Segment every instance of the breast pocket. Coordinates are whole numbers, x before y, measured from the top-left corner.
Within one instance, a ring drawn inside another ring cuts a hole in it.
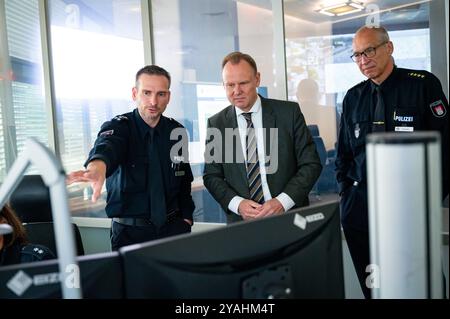
[[[187,173],[188,173],[186,169],[186,165],[182,163],[175,163],[171,162],[171,166],[169,171],[170,173],[171,188],[174,190],[178,189],[180,186],[181,182],[185,177]]]
[[[350,140],[351,144],[354,151],[357,152],[361,147],[365,147],[366,137],[366,135],[370,133],[371,131],[371,125],[368,119],[363,119],[365,120],[360,120],[352,122],[351,128],[350,135],[351,133]]]
[[[127,192],[140,192],[146,190],[147,183],[148,157],[139,157],[132,160],[125,164],[124,167],[122,186],[122,191]]]
[[[405,108],[396,108],[394,111],[393,121],[394,127],[394,132],[412,132],[416,131],[419,127],[419,121],[417,109],[416,107],[409,107]]]

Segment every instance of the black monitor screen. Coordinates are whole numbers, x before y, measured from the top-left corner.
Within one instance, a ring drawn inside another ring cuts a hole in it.
[[[122,248],[120,252],[123,256],[126,295],[130,298],[262,298],[344,298],[344,291],[342,257],[338,202],[331,202],[294,210],[282,215],[233,224],[214,230],[174,237],[156,241]]]
[[[0,267],[0,299],[5,298],[62,298],[61,285],[59,278],[59,267],[57,259],[38,262]],[[124,298],[124,291],[121,262],[119,254],[116,251],[111,253],[106,253],[82,256],[77,258],[80,272],[80,283],[82,290],[83,298]]]

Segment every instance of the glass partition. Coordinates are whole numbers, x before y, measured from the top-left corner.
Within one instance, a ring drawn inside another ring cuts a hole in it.
[[[386,27],[394,44],[394,60],[399,67],[430,70],[429,2],[397,1],[395,4],[388,1],[378,1],[374,4],[368,4],[360,12],[337,16],[324,15],[318,11],[328,3],[299,0],[285,2],[286,56],[287,60],[288,92],[289,99],[298,102],[313,135],[324,168],[318,181],[314,187],[310,197],[311,201],[315,201],[337,197],[337,186],[334,170],[335,166],[336,144],[343,98],[349,89],[365,79],[355,63],[351,60],[353,35],[359,28],[367,23],[378,21]]]
[[[49,119],[45,107],[45,102],[43,86],[43,78],[41,40],[39,24],[40,20],[37,0],[26,0],[22,1],[6,0],[0,2],[0,181],[1,183],[18,155],[22,151],[26,139],[31,136],[35,137],[48,147],[50,130],[47,125]],[[32,167],[28,172],[32,173],[36,171]]]
[[[134,85],[135,74],[144,64],[144,58],[140,0],[90,1],[79,1],[72,3],[60,0],[50,0],[50,11],[51,41],[55,86],[57,131],[61,158],[66,171],[81,170],[102,123],[116,115],[128,112],[134,108],[131,97],[131,90]],[[106,216],[104,210],[106,194],[94,204],[90,202],[91,190],[88,184],[75,184],[69,187],[70,207],[74,216],[90,216],[101,217]]]

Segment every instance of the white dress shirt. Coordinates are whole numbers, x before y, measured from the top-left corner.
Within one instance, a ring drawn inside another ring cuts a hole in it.
[[[251,117],[255,131],[257,142],[257,146],[260,171],[262,188],[265,202],[272,198],[267,181],[265,162],[265,150],[263,130],[262,112],[261,101],[259,95],[255,103],[249,111],[252,113]],[[234,107],[235,109],[238,126],[242,149],[246,161],[246,140],[247,122],[242,113],[244,113],[241,109]],[[283,207],[286,212],[295,205],[294,201],[290,197],[290,196],[283,192],[276,197]],[[238,209],[239,205],[245,199],[239,196],[235,196],[230,202],[227,208],[240,216]],[[269,138],[269,135],[266,136]]]

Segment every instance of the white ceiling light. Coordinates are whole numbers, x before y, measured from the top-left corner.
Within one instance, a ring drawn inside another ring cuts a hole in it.
[[[319,12],[320,13],[330,16],[340,16],[356,12],[362,11],[365,7],[361,4],[353,1],[349,1],[338,4],[337,4],[320,9]]]

